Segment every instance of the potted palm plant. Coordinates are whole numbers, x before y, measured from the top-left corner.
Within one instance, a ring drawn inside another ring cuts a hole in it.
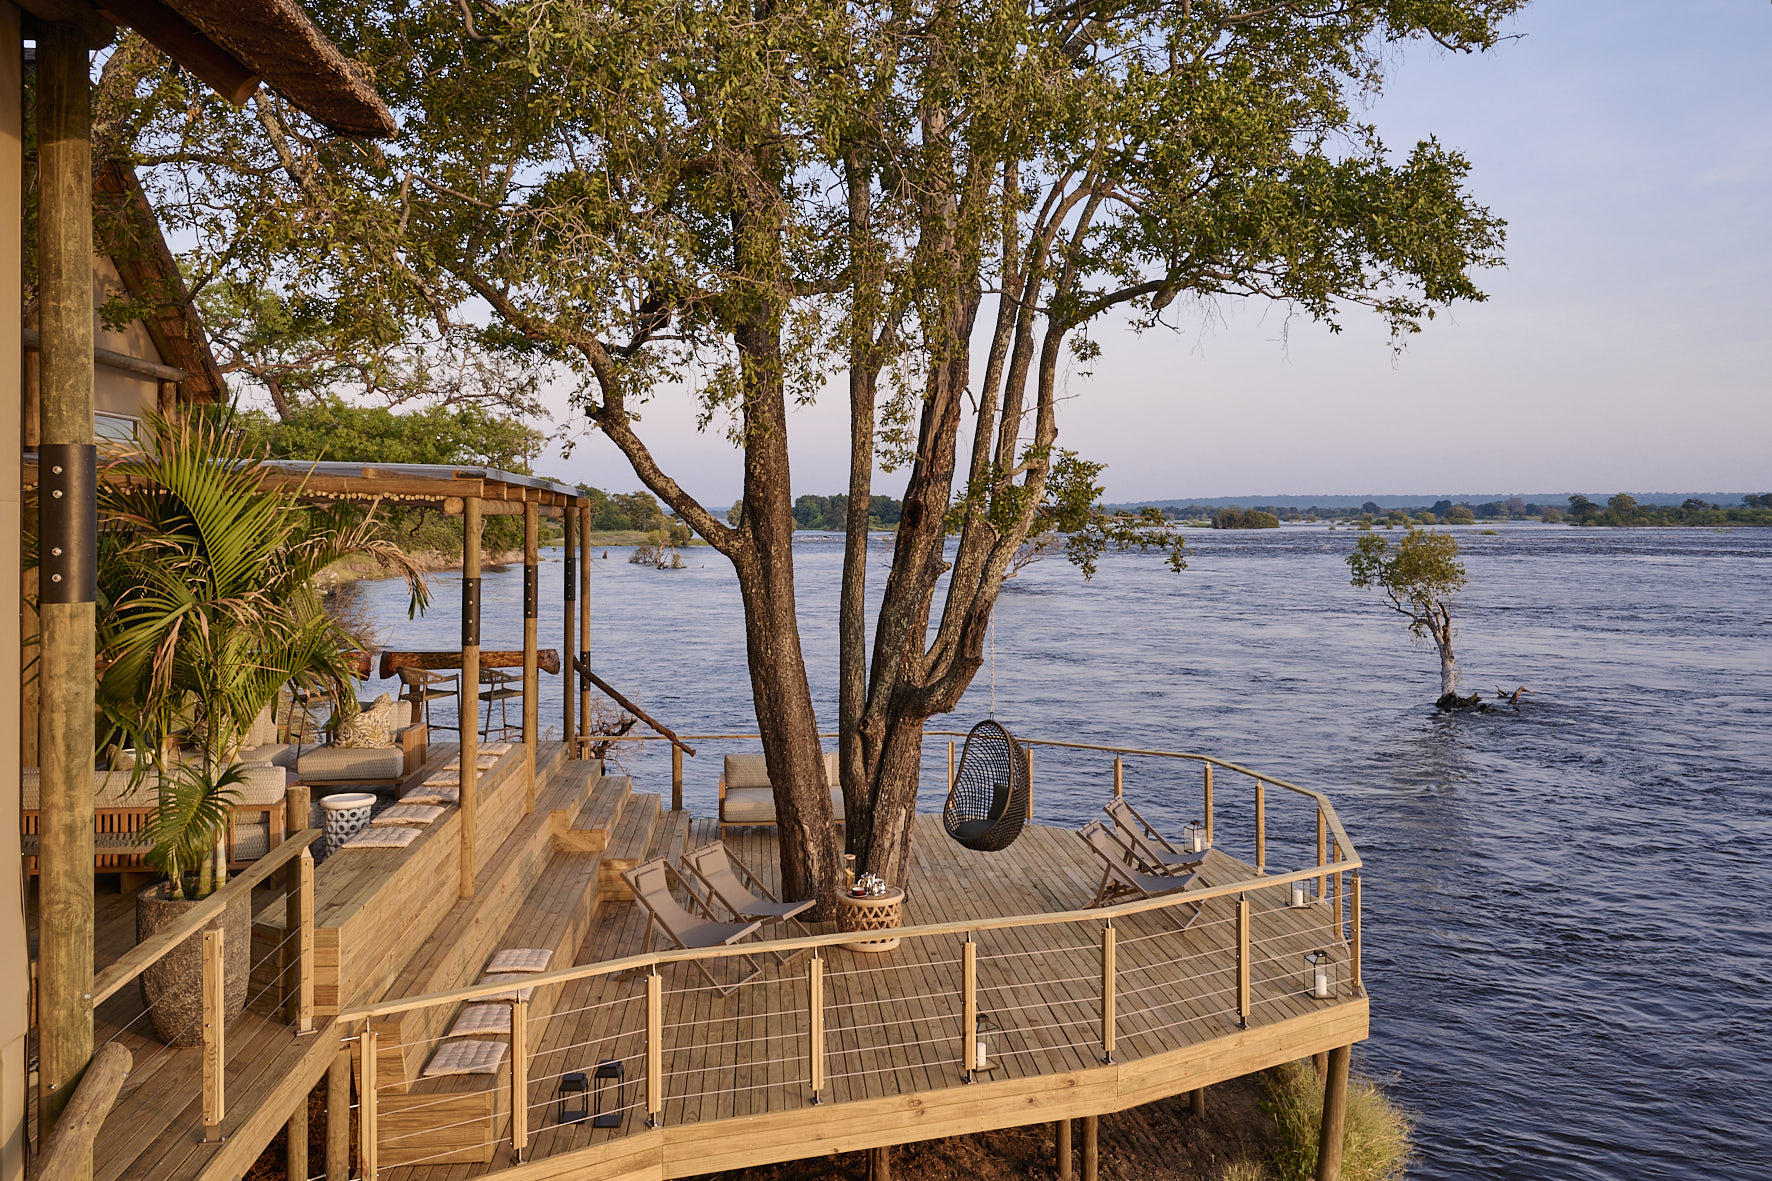
[[[115,460],[100,487],[99,652],[106,665],[98,686],[99,706],[113,737],[136,750],[136,782],[154,784],[157,794],[148,833],[153,848],[148,860],[165,878],[137,896],[138,941],[166,928],[224,883],[227,869],[223,840],[243,775],[233,761],[242,736],[286,684],[329,689],[337,700],[355,700],[350,656],[359,642],[327,614],[313,583],[321,569],[347,556],[368,555],[407,578],[416,611],[426,604],[424,576],[398,547],[378,536],[372,516],[305,508],[289,493],[261,487],[261,472],[221,422],[195,415],[146,421],[138,450]],[[142,975],[142,988],[161,1037],[176,1045],[200,1039],[200,941],[195,936]],[[243,1008],[250,965],[250,898],[243,897],[224,914],[225,1006],[230,1018]]]

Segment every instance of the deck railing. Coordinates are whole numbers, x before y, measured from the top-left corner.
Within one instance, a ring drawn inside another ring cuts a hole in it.
[[[560,1077],[593,1061],[618,1061],[631,1090],[617,1108],[656,1127],[668,1118],[699,1119],[891,1089],[918,1090],[968,1081],[1019,1058],[1019,1074],[1075,1069],[1147,1054],[1295,1014],[1300,1005],[1361,997],[1361,860],[1326,795],[1214,756],[1109,745],[1037,740],[1027,745],[1111,754],[1112,792],[1124,791],[1126,759],[1184,760],[1201,765],[1202,825],[1212,835],[1227,774],[1247,783],[1254,872],[1174,894],[1097,907],[920,924],[882,933],[902,941],[893,957],[857,954],[832,964],[827,949],[866,937],[841,931],[718,947],[650,952],[534,974],[521,995],[551,996],[574,984],[573,996],[538,1014],[505,983],[483,984],[354,1007],[340,1013],[341,1030],[361,1030],[363,1176],[372,1179],[381,1147],[421,1145],[435,1130],[413,1115],[429,1105],[446,1109],[453,1096],[403,1096],[400,1134],[378,1133],[377,1107],[391,1087],[376,1084],[373,1020],[473,1001],[509,1003],[513,1009],[508,1131],[498,1139],[520,1160],[535,1144]],[[1281,873],[1270,868],[1270,788],[1309,805],[1299,848],[1315,843],[1315,857]],[[1329,997],[1311,998],[1305,957],[1323,955],[1335,977]],[[675,966],[694,964],[735,985],[733,1000]],[[747,958],[788,963],[740,984]],[[430,1158],[403,1151],[401,1164],[461,1159],[459,1146]],[[689,735],[690,742],[755,741],[750,735]],[[576,1017],[570,1034],[554,1034],[548,1023]],[[1292,890],[1303,882],[1304,909]]]

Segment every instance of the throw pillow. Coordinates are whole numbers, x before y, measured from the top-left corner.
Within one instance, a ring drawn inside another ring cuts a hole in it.
[[[367,708],[338,724],[333,743],[335,747],[347,749],[384,749],[394,746],[393,734],[396,727],[396,707],[389,693],[383,693]]]

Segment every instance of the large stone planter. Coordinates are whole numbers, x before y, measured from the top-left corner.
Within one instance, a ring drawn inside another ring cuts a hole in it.
[[[202,933],[198,931],[143,972],[140,981],[143,1004],[149,1007],[154,1026],[162,1041],[173,1046],[197,1045],[202,1042]],[[224,1018],[229,1022],[244,1010],[251,964],[251,901],[244,894],[228,905],[219,920],[223,935]],[[169,899],[164,881],[137,894],[136,908],[138,944],[182,920],[197,901]]]

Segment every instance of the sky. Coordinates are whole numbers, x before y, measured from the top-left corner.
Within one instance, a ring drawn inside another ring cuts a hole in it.
[[[1090,377],[1072,375],[1060,413],[1060,443],[1106,465],[1107,500],[1246,495],[1586,491],[1758,491],[1772,486],[1772,3],[1752,0],[1538,0],[1512,22],[1513,38],[1486,55],[1452,55],[1435,47],[1407,49],[1367,114],[1398,153],[1430,134],[1471,157],[1473,193],[1509,222],[1506,268],[1480,276],[1490,300],[1443,312],[1397,357],[1377,321],[1351,311],[1340,336],[1271,305],[1241,304],[1183,322],[1184,332],[1136,335],[1114,326],[1096,334],[1106,350]],[[717,428],[700,434],[687,394],[655,400],[640,428],[664,467],[712,507],[728,506],[741,491],[740,457]],[[795,414],[790,430],[795,494],[839,492],[847,487],[846,399],[839,388]],[[617,491],[640,487],[624,458],[595,435],[538,469]],[[904,473],[880,475],[875,491],[897,494]]]

